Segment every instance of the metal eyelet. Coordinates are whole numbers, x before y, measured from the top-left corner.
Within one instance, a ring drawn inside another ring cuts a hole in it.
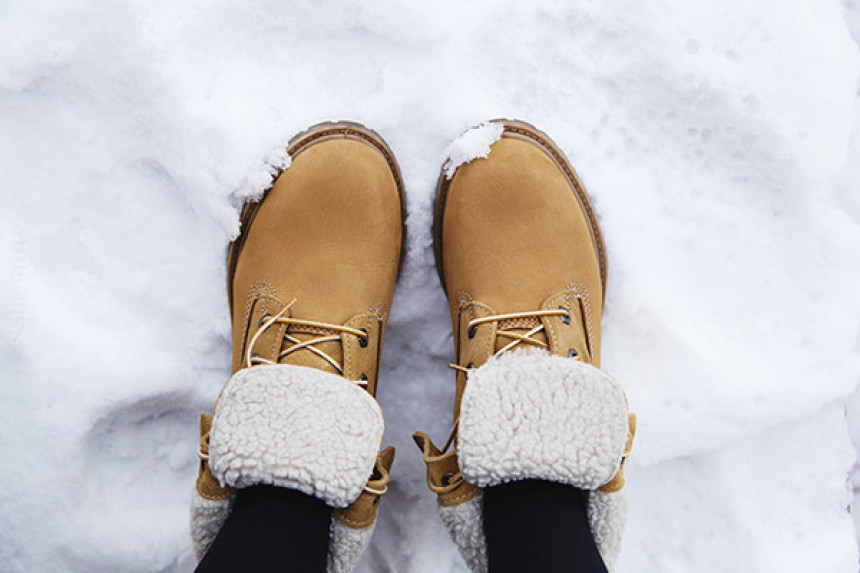
[[[268,320],[272,316],[268,314],[264,314],[260,319],[258,322],[258,327],[262,327],[266,320]]]
[[[563,307],[559,307],[559,310],[563,310],[566,314],[561,317],[562,322],[566,325],[569,325],[571,322],[571,316],[570,311]]]
[[[467,334],[469,339],[473,339],[476,335],[478,326],[476,325],[469,328]]]
[[[359,337],[359,341],[360,347],[365,348],[368,344],[369,336],[365,336],[367,337]],[[368,331],[362,327],[361,332],[362,332],[366,335],[368,335]]]
[[[568,358],[576,358],[580,355],[579,354],[576,349],[570,348],[568,352]]]

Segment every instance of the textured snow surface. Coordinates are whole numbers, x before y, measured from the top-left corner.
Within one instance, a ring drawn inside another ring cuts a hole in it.
[[[503,125],[499,122],[486,122],[468,130],[451,143],[445,150],[445,161],[443,165],[444,173],[449,180],[453,177],[458,167],[479,158],[485,158],[489,155],[492,144],[500,139],[503,131]]]
[[[397,154],[408,191],[409,247],[387,334],[379,397],[387,420],[386,441],[399,449],[377,530],[359,571],[429,572],[465,570],[438,517],[410,433],[419,428],[442,440],[450,427],[454,377],[446,366],[453,353],[447,307],[433,264],[430,232],[433,190],[450,143],[469,128],[494,117],[521,117],[550,134],[570,158],[590,191],[606,237],[610,264],[603,365],[624,386],[641,425],[629,470],[631,513],[620,572],[858,571],[848,477],[854,458],[843,406],[860,380],[860,112],[858,101],[860,10],[855,0],[585,2],[489,0],[475,2],[215,1],[66,3],[55,0],[11,0],[0,5],[0,420],[0,562],[4,571],[190,571],[193,566],[187,528],[189,493],[196,470],[196,415],[211,407],[230,370],[230,339],[224,279],[226,245],[238,233],[238,211],[245,197],[262,192],[291,135],[323,119],[358,119],[381,133]]]

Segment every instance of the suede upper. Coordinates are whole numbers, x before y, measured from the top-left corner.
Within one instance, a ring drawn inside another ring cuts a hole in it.
[[[341,132],[299,143],[292,152],[292,164],[277,179],[272,188],[246,219],[231,285],[233,324],[233,371],[245,365],[248,343],[264,317],[273,315],[294,297],[296,301],[285,316],[346,325],[369,332],[368,344],[351,334],[342,334],[342,342],[326,342],[315,345],[339,362],[346,362],[344,376],[356,380],[365,375],[369,382],[368,389],[374,394],[383,330],[399,267],[403,229],[401,187],[396,167],[386,150],[362,134]],[[265,332],[252,351],[266,359],[338,373],[330,364],[312,352],[304,349],[277,360],[286,326],[276,324]],[[327,334],[312,328],[290,325],[289,334],[302,341]]]
[[[454,307],[459,293],[466,293],[500,313],[536,310],[549,295],[559,292],[572,282],[581,282],[594,302],[593,307],[599,313],[603,294],[598,258],[589,221],[578,200],[571,182],[544,148],[530,140],[508,136],[507,131],[500,140],[493,144],[488,158],[475,160],[459,168],[449,184],[443,217],[442,250],[446,290]]]
[[[605,258],[600,230],[584,189],[561,151],[545,135],[523,122],[505,122],[501,138],[492,145],[488,157],[476,159],[459,167],[448,181],[443,174],[438,189],[435,229],[437,264],[449,301],[453,326],[457,364],[466,368],[478,367],[512,340],[497,334],[503,328],[523,335],[539,324],[545,328],[532,337],[548,344],[552,354],[574,357],[599,367],[605,275]],[[490,315],[563,309],[568,316],[544,316],[516,321],[483,323],[470,330],[469,322]],[[466,373],[458,372],[455,402],[455,420],[466,382]]]
[[[605,564],[611,572],[618,554],[626,513],[623,465],[632,445],[636,424],[621,386],[600,370],[601,326],[606,279],[605,252],[596,217],[579,179],[559,148],[544,134],[523,121],[497,120],[502,136],[491,145],[489,155],[458,166],[446,165],[438,184],[434,225],[434,243],[437,268],[449,301],[454,335],[457,377],[452,434],[441,451],[422,432],[413,435],[427,466],[428,487],[436,494],[442,519],[472,572],[487,572],[486,545],[482,527],[481,488],[519,479],[542,479],[571,485],[583,489],[592,533]]]

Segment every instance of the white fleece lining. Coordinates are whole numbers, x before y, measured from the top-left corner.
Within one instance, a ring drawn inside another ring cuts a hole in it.
[[[592,533],[601,556],[608,570],[613,572],[620,551],[626,520],[628,505],[626,487],[616,492],[591,491],[588,495],[587,512]]]
[[[439,505],[439,513],[442,521],[459,550],[470,571],[474,573],[486,573],[488,569],[488,561],[482,513],[482,494],[479,495],[461,504],[450,506]]]
[[[211,500],[201,497],[195,485],[192,495],[190,518],[190,531],[193,549],[198,562],[203,558],[226,520],[232,508],[234,496],[221,500]]]
[[[485,365],[470,373],[461,404],[458,442],[460,467],[467,481],[483,487],[526,478],[543,479],[591,490],[609,482],[618,470],[628,438],[628,409],[625,395],[620,385],[603,372],[585,363],[542,353],[512,353],[489,360]]]
[[[330,540],[327,565],[327,573],[349,573],[355,568],[369,543],[375,528],[375,521],[369,526],[362,528],[353,528],[347,525],[333,515],[330,530]]]
[[[264,365],[240,370],[225,385],[215,410],[210,438],[209,464],[213,475],[222,485],[240,488],[263,484],[292,488],[317,497],[334,507],[344,508],[358,497],[372,472],[383,433],[383,417],[377,402],[364,390],[341,377],[314,369],[288,365]]]

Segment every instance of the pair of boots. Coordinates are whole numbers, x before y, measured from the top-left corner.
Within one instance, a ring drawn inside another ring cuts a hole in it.
[[[229,514],[236,489],[265,484],[296,489],[319,498],[334,508],[329,545],[329,571],[350,571],[370,540],[380,497],[386,492],[394,449],[380,451],[385,422],[375,399],[384,331],[403,252],[405,209],[403,184],[394,155],[379,135],[358,124],[342,122],[317,125],[289,142],[290,163],[260,202],[246,204],[241,215],[242,235],[230,246],[228,288],[233,330],[233,374],[220,393],[213,415],[200,415],[200,469],[192,502],[191,535],[198,560],[204,555]],[[442,451],[422,432],[413,436],[427,464],[427,485],[438,497],[441,517],[472,571],[485,571],[487,566],[481,514],[481,488],[521,479],[544,479],[588,490],[588,517],[597,546],[610,569],[618,553],[625,516],[623,467],[636,427],[621,386],[599,369],[606,272],[604,247],[594,212],[579,180],[562,152],[546,135],[524,122],[503,120],[491,124],[500,134],[488,157],[460,165],[446,164],[438,183],[433,232],[437,269],[449,301],[454,335],[456,383],[453,431]]]

